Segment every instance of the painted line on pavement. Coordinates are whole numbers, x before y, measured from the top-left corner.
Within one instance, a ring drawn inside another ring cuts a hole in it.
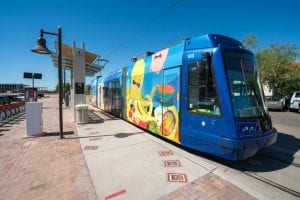
[[[106,197],[105,196],[105,200],[107,200],[112,199],[125,193],[126,193],[126,190],[124,189],[122,190],[121,190]]]

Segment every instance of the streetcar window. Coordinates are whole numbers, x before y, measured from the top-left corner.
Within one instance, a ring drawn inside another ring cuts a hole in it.
[[[231,96],[232,105],[235,117],[239,118],[243,118],[260,116],[265,115],[266,110],[265,109],[263,101],[263,93],[261,88],[257,71],[257,68],[255,64],[255,58],[252,54],[244,52],[237,52],[225,51],[223,54],[224,62],[227,73],[228,80]]]
[[[189,112],[207,114],[216,115],[220,115],[220,108],[219,101],[216,88],[215,80],[213,76],[212,67],[210,59],[202,59],[202,60],[188,64],[188,108]]]

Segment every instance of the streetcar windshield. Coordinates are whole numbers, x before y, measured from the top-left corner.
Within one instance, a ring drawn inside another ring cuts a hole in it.
[[[231,95],[231,99],[235,117],[238,118],[244,118],[253,117],[264,116],[266,112],[263,100],[262,92],[261,87],[259,80],[255,63],[255,59],[253,55],[249,53],[237,52],[232,52],[228,51],[223,54],[225,66],[227,73],[228,79]]]

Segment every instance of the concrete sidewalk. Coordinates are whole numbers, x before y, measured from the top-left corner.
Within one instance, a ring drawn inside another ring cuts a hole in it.
[[[76,126],[86,161],[94,184],[98,199],[171,199],[256,199],[249,194],[213,173],[213,171],[216,167],[206,162],[186,156],[183,150],[156,137],[126,122],[98,110],[95,112],[90,111],[90,123]]]
[[[25,115],[21,114],[8,122],[0,125],[0,200],[15,199],[81,199],[139,199],[251,199],[255,198],[236,186],[239,182],[234,185],[224,178],[223,172],[214,165],[173,145],[139,129],[124,121],[102,112],[90,112],[90,119],[88,124],[76,125],[76,132],[70,108],[64,108],[64,127],[65,139],[59,139],[58,112],[58,101],[57,96],[51,96],[43,99],[43,129],[45,134],[40,137],[22,139],[26,133]]]
[[[21,200],[52,199],[54,200],[59,199],[63,200],[70,199],[97,199],[96,195],[77,135],[74,132],[74,125],[70,108],[64,108],[64,129],[66,139],[59,139],[58,112],[58,100],[57,95],[42,99],[43,105],[43,128],[45,135],[41,137],[29,138],[23,139],[26,133],[26,118],[25,114],[21,114],[12,119],[8,122],[0,125],[0,200]]]

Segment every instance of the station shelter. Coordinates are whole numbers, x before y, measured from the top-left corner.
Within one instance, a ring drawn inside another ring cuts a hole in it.
[[[72,107],[73,115],[75,121],[75,106],[79,104],[86,104],[85,83],[85,78],[88,76],[92,77],[96,74],[101,72],[104,68],[105,63],[106,64],[107,60],[101,59],[100,55],[85,50],[85,44],[83,43],[81,48],[77,47],[75,42],[73,42],[72,46],[67,46],[69,45],[62,44],[62,68],[65,73],[65,69],[70,71],[71,87],[71,92],[70,97],[71,95],[70,103]],[[56,52],[53,52],[50,56],[55,67],[58,67],[58,43],[54,41],[55,45]],[[102,65],[99,63],[103,63]]]

